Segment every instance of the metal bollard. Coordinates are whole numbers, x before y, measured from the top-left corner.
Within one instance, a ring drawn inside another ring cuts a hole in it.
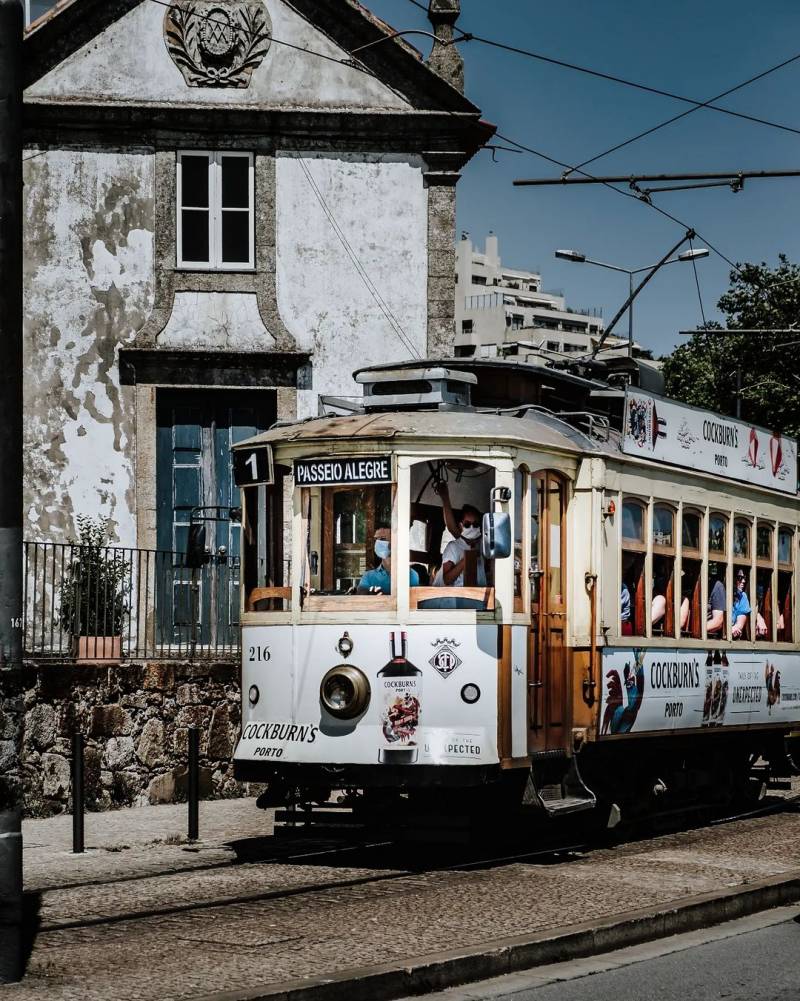
[[[22,852],[21,819],[19,809],[0,810],[0,985],[21,980],[23,973],[22,911],[23,907]]]
[[[200,746],[200,732],[198,728],[190,727],[188,733],[189,746],[188,765],[188,838],[191,842],[199,839],[199,768]]]
[[[75,732],[72,737],[72,789],[73,853],[84,853],[84,811],[85,807],[84,782],[84,738],[82,734]]]

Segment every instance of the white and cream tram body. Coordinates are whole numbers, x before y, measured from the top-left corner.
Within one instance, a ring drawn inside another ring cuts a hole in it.
[[[783,740],[800,722],[800,662],[796,592],[799,516],[796,443],[629,388],[615,421],[522,405],[512,410],[475,405],[480,380],[469,368],[431,364],[363,371],[364,401],[358,412],[281,425],[237,447],[237,465],[269,483],[243,488],[242,649],[242,734],[235,755],[236,776],[268,784],[262,803],[324,802],[333,789],[349,790],[362,807],[392,796],[453,809],[455,803],[507,802],[555,814],[581,811],[634,813],[692,801],[724,801],[751,789],[766,760],[777,775],[792,767]],[[477,521],[484,532],[477,544],[466,535]]]

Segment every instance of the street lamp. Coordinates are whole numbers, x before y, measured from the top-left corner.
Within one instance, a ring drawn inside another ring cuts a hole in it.
[[[633,346],[633,301],[644,286],[660,268],[668,264],[680,262],[693,261],[709,256],[709,250],[705,248],[693,248],[682,252],[675,257],[671,257],[686,240],[691,240],[695,235],[693,231],[688,232],[660,261],[655,264],[633,269],[629,269],[587,258],[585,254],[573,249],[558,249],[554,252],[556,258],[573,262],[590,264],[629,275],[629,297],[604,331],[600,340],[593,350],[592,357],[597,353],[603,341],[608,335],[627,308],[628,314],[628,357],[632,356]],[[633,276],[645,272],[650,272],[634,291]]]

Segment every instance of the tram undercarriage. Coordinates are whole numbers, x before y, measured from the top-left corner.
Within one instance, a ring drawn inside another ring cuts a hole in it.
[[[401,837],[466,840],[500,835],[511,838],[535,831],[542,837],[555,821],[567,819],[571,830],[588,834],[614,827],[712,817],[726,810],[753,808],[771,788],[785,788],[791,776],[800,773],[787,749],[798,749],[779,732],[734,734],[710,743],[706,734],[631,742],[591,743],[562,768],[560,754],[535,755],[531,768],[404,766],[263,765],[237,762],[236,777],[243,781],[267,783],[257,802],[260,808],[278,807],[277,822],[294,827],[362,827]]]

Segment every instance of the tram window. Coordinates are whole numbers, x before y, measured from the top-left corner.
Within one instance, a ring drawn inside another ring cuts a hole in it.
[[[759,525],[757,529],[756,538],[756,556],[759,561],[763,560],[771,563],[772,557],[772,542],[773,530],[771,525]]]
[[[528,475],[524,467],[515,469],[514,480],[514,610],[521,613],[524,609],[523,600],[523,574],[525,569],[523,524],[526,487]]]
[[[773,553],[773,526],[769,524],[758,524],[756,530],[756,639],[771,643],[775,638],[775,619],[773,605],[773,571],[772,567]]]
[[[727,571],[726,564],[713,560],[708,563],[708,597],[706,613],[706,631],[708,638],[725,639],[728,613],[727,593],[725,583]]]
[[[549,566],[549,600],[550,606],[563,604],[564,599],[562,558],[563,544],[562,529],[563,495],[564,487],[562,482],[553,478],[548,478],[548,495],[547,499],[548,513],[548,522],[550,530],[548,542]]]
[[[651,625],[653,635],[674,636],[674,565],[675,561],[674,536],[675,513],[668,505],[656,504],[653,509],[653,555],[651,609]]]
[[[533,476],[529,478],[530,502],[529,543],[530,569],[531,604],[536,605],[539,601],[539,581],[541,580],[540,571],[542,565],[541,558],[540,529],[540,491],[542,484],[542,478]]]
[[[793,597],[793,551],[794,533],[788,528],[779,528],[778,533],[778,616],[776,625],[777,639],[781,642],[792,642],[794,630],[793,625],[794,616]]]
[[[274,484],[247,488],[243,491],[244,505],[243,534],[243,570],[244,608],[246,612],[282,611],[290,607],[290,587],[288,558],[284,544],[284,525],[289,519],[283,515],[290,507],[290,500],[284,488],[286,470],[276,466]]]
[[[684,551],[691,550],[695,552],[699,558],[700,552],[700,532],[701,520],[700,515],[690,512],[684,512],[682,520],[682,546]]]
[[[625,499],[622,506],[622,553],[620,611],[621,633],[627,635],[642,636],[646,634],[646,602],[644,573],[646,554],[646,545],[644,532],[645,520],[645,508],[642,502],[629,499]]]
[[[702,515],[692,511],[684,511],[682,517],[682,551],[680,601],[680,634],[692,638],[702,638],[702,609],[701,580],[702,562],[701,539]]]
[[[486,589],[492,585],[493,564],[481,558],[479,544],[466,547],[466,541],[461,543],[462,518],[480,525],[481,515],[488,507],[491,489],[495,484],[495,468],[474,461],[454,457],[414,463],[410,477],[411,519],[425,523],[427,550],[411,552],[412,562],[419,575],[419,586],[411,589],[410,602],[411,608],[486,608]],[[443,579],[444,555],[455,541],[463,551],[464,567],[455,582],[445,583]],[[465,595],[462,588],[476,588],[474,593]],[[517,481],[517,506],[520,501]],[[465,514],[473,507],[476,513]],[[455,594],[455,588],[460,588],[461,594]],[[515,564],[519,553],[515,550]]]
[[[381,561],[375,552],[375,531],[392,525],[392,489],[389,484],[376,486],[307,488],[303,492],[304,531],[306,546],[303,586],[312,594],[338,596],[354,593],[365,573],[378,567]]]
[[[709,519],[709,553],[725,556],[727,549],[726,543],[727,525],[727,520],[724,516],[716,514],[712,514]]]
[[[622,537],[624,542],[638,542],[644,544],[644,506],[640,502],[632,501],[623,501],[622,524]]]
[[[734,558],[740,558],[745,560],[749,560],[750,552],[750,523],[742,519],[736,519],[734,523],[733,544],[733,552]]]
[[[741,518],[736,518],[733,527],[733,592],[731,604],[731,614],[732,638],[746,640],[750,638],[751,630],[751,613],[750,565],[751,543],[751,526],[748,520]]]
[[[701,580],[702,561],[684,557],[682,562],[681,583],[680,628],[682,636],[697,638],[702,637],[702,617],[701,613],[702,603]]]

